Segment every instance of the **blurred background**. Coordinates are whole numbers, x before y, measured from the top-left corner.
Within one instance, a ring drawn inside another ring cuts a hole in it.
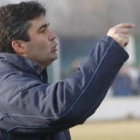
[[[95,140],[136,140],[140,139],[140,96],[140,1],[136,0],[69,0],[39,0],[46,6],[47,10],[47,17],[51,24],[51,26],[58,36],[58,42],[59,52],[58,50],[59,59],[53,64],[48,68],[49,82],[54,82],[67,77],[71,74],[75,72],[79,64],[88,54],[91,49],[102,36],[106,34],[109,29],[119,23],[124,23],[126,22],[135,24],[135,28],[130,33],[130,44],[126,47],[126,51],[130,54],[130,58],[120,71],[115,81],[109,90],[107,95],[105,99],[99,108],[94,115],[87,120],[86,124],[79,127],[72,128],[71,131],[73,140]],[[4,5],[8,3],[17,3],[22,0],[0,0],[0,5]]]

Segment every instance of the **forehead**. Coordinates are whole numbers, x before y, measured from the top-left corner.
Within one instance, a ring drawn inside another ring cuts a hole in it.
[[[48,24],[47,18],[45,16],[42,16],[38,17],[34,19],[29,21],[30,25],[30,27],[28,31],[31,31],[36,32],[42,25],[47,24]]]

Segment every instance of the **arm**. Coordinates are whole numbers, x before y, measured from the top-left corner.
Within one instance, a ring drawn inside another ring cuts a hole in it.
[[[94,113],[102,101],[105,96],[107,91],[115,77],[118,71],[128,57],[127,53],[124,50],[119,44],[109,37],[105,36],[93,48],[91,52],[84,62],[81,65],[76,73],[70,77],[62,81],[55,83],[49,85],[38,82],[37,80],[33,82],[30,80],[27,81],[25,76],[26,84],[21,82],[16,83],[15,85],[19,84],[19,86],[23,85],[23,88],[19,90],[18,86],[14,91],[14,97],[7,95],[4,102],[3,107],[4,108],[3,113],[1,116],[0,126],[4,129],[8,131],[22,131],[22,129],[28,128],[28,130],[32,129],[40,130],[44,130],[49,133],[50,132],[55,132],[63,130],[71,127],[77,124],[83,123],[88,117]],[[13,87],[14,82],[9,84]],[[13,94],[13,93],[6,93],[4,94]]]

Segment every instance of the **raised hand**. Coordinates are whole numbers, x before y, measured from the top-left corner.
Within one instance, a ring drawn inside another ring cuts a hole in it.
[[[111,37],[112,38],[117,42],[123,47],[125,47],[129,42],[129,29],[133,28],[136,26],[134,24],[130,23],[123,23],[119,24],[113,27],[108,31],[107,35]]]

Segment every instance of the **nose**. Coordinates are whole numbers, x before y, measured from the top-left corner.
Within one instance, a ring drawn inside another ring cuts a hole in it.
[[[49,40],[49,41],[53,41],[57,36],[54,31],[50,29]]]

